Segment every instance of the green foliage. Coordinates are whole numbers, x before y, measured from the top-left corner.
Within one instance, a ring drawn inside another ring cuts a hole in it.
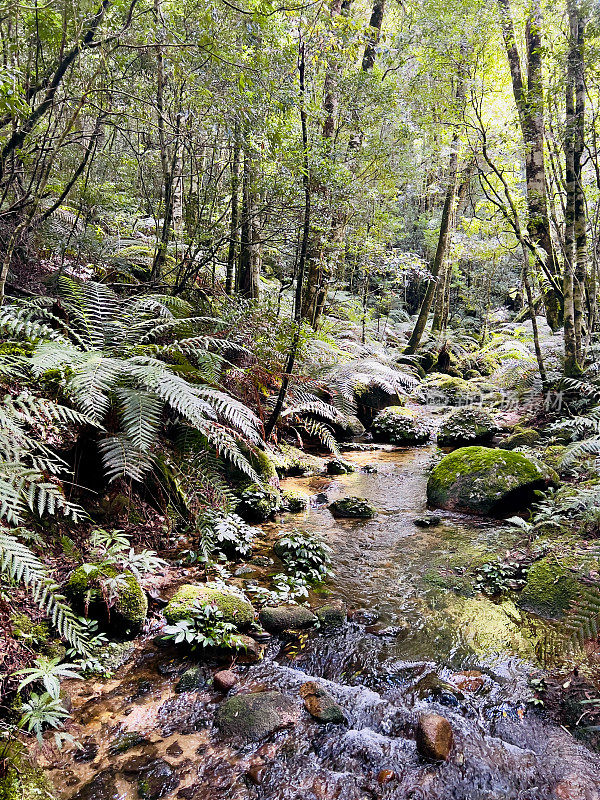
[[[220,648],[237,649],[243,647],[243,640],[236,633],[235,625],[225,620],[222,613],[216,605],[196,602],[191,608],[189,616],[163,628],[163,638],[176,644],[184,644],[194,650],[201,648]]]
[[[108,287],[92,282],[81,284],[61,277],[60,285],[67,322],[60,319],[60,334],[47,324],[48,312],[42,308],[35,320],[39,304],[23,304],[4,307],[0,325],[12,335],[21,332],[38,339],[31,361],[32,373],[39,378],[58,372],[63,392],[70,397],[87,419],[99,426],[109,425],[99,444],[108,480],[123,476],[140,482],[153,465],[166,415],[200,433],[217,450],[253,479],[256,475],[237,446],[236,437],[258,442],[257,419],[248,408],[216,387],[223,361],[218,352],[230,343],[200,331],[207,319],[190,316],[190,307],[172,298],[159,296],[119,297]],[[59,323],[50,316],[50,323]]]
[[[280,557],[288,569],[295,575],[303,578],[310,583],[324,581],[331,573],[331,549],[318,535],[299,530],[293,530],[279,536],[274,546],[275,553]]]

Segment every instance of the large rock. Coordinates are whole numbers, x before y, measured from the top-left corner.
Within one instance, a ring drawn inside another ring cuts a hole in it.
[[[333,516],[337,518],[348,518],[369,519],[375,517],[377,513],[375,507],[364,498],[356,497],[345,497],[335,501],[328,507]]]
[[[234,592],[212,584],[185,584],[179,588],[165,608],[163,612],[168,622],[172,624],[184,619],[188,619],[194,616],[194,610],[197,605],[215,605],[221,613],[224,620],[242,628],[251,624],[254,619],[254,609],[247,599]]]
[[[91,564],[83,564],[72,572],[64,587],[65,594],[71,599],[76,607],[89,609],[93,615],[106,616],[106,605],[103,599],[101,583],[103,579],[117,579],[114,588],[116,599],[110,610],[111,621],[117,625],[136,632],[142,627],[148,611],[148,599],[138,580],[132,573],[127,571],[120,573],[112,567],[103,568],[99,565]]]
[[[512,433],[500,441],[498,446],[503,449],[511,450],[523,447],[532,447],[540,438],[540,433],[536,430],[532,428],[526,428],[518,426],[513,429]]]
[[[427,501],[435,507],[481,514],[502,514],[524,507],[531,501],[534,491],[557,483],[558,476],[517,452],[474,446],[461,448],[444,457],[430,474],[427,486]]]
[[[289,698],[277,691],[267,691],[235,695],[222,702],[216,713],[216,722],[218,729],[222,736],[239,738],[251,741],[257,741],[264,738],[281,729],[294,725],[298,721],[299,710],[295,703]]]
[[[260,612],[259,618],[261,623],[266,630],[273,633],[280,633],[286,630],[306,629],[317,624],[317,618],[315,614],[304,606],[296,605],[282,605],[280,606],[263,608]]]
[[[489,442],[497,431],[498,427],[492,415],[483,408],[470,407],[453,410],[443,422],[438,432],[437,441],[440,446],[456,446]]]
[[[347,620],[347,608],[344,602],[338,599],[335,599],[330,602],[316,609],[316,615],[319,621],[321,628],[338,628],[343,626]]]
[[[343,709],[337,704],[333,698],[324,688],[314,681],[309,681],[300,686],[300,694],[304,701],[304,705],[309,714],[318,721],[324,723],[342,724],[347,723]]]
[[[447,719],[437,714],[423,714],[419,719],[416,734],[416,739],[417,749],[420,755],[428,759],[439,761],[446,761],[452,748],[453,740],[453,733],[451,725]]]
[[[419,412],[402,406],[392,406],[380,412],[373,421],[372,432],[374,439],[381,441],[399,445],[415,445],[424,443],[428,440],[430,433]]]
[[[463,405],[481,396],[481,392],[467,381],[463,380],[462,378],[438,373],[434,373],[426,378],[421,387],[421,392],[425,401],[429,404],[434,405]]]
[[[270,518],[273,513],[278,510],[281,504],[281,496],[278,490],[270,486],[261,486],[257,484],[252,484],[241,492],[239,504],[236,507],[236,511],[245,521],[250,523],[263,522]]]

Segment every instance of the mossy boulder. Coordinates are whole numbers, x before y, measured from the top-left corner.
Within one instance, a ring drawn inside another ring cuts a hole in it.
[[[533,564],[527,574],[527,580],[524,588],[519,598],[519,605],[525,609],[545,617],[557,619],[563,616],[580,593],[580,585],[564,559],[557,559],[555,555],[550,555]]]
[[[333,516],[337,518],[348,518],[369,519],[375,517],[377,512],[375,508],[369,501],[364,498],[358,497],[345,497],[335,501],[328,507]]]
[[[16,766],[6,763],[7,771],[0,780],[0,800],[50,800],[54,797],[51,784],[43,770],[34,766],[23,757],[16,756]],[[5,756],[5,751],[0,747],[0,759]],[[12,753],[10,758],[13,762]]]
[[[427,499],[432,506],[447,509],[479,514],[501,515],[524,507],[531,501],[534,491],[557,482],[557,477],[520,453],[477,446],[459,448],[443,458],[430,474],[427,486]]]
[[[227,738],[238,738],[248,741],[258,741],[280,730],[295,724],[299,717],[299,709],[292,699],[277,691],[266,691],[235,695],[222,702],[216,713],[216,724],[221,735]]]
[[[501,449],[511,450],[523,447],[532,447],[540,439],[540,435],[538,431],[532,428],[527,428],[516,425],[511,434],[501,440],[498,445]]]
[[[276,451],[273,455],[278,471],[281,475],[292,476],[307,476],[315,474],[320,474],[325,472],[326,460],[321,457],[307,453],[294,446],[285,443],[281,443],[277,452]]]
[[[115,589],[116,599],[110,610],[111,619],[116,616],[115,623],[124,624],[128,630],[137,630],[142,627],[148,611],[148,599],[138,580],[133,573],[126,571],[119,573],[112,567],[105,568],[92,564],[83,564],[72,572],[64,587],[65,593],[77,607],[82,608],[87,607],[92,609],[94,613],[101,614],[106,613],[102,598],[101,582],[103,578],[113,579],[118,578]]]
[[[372,432],[374,439],[400,445],[414,445],[421,444],[427,441],[429,437],[429,430],[418,412],[412,409],[401,406],[392,406],[380,412],[373,421]]]
[[[426,378],[421,387],[421,392],[424,398],[429,404],[438,405],[464,405],[469,399],[479,394],[479,391],[473,387],[470,383],[462,378],[438,373],[434,373]]]
[[[236,508],[236,512],[247,522],[253,523],[266,521],[281,506],[281,496],[279,492],[273,488],[268,486],[261,486],[257,484],[251,484],[242,491],[239,502]]]
[[[217,585],[209,584],[186,584],[180,587],[164,609],[163,613],[169,624],[173,624],[183,619],[188,619],[194,616],[194,610],[197,605],[215,605],[222,614],[224,620],[233,624],[240,628],[246,627],[254,621],[254,609],[248,600],[240,594]]]
[[[356,438],[362,436],[366,431],[365,427],[359,418],[354,415],[340,415],[339,419],[326,422],[332,428],[334,435],[337,440],[346,440]]]
[[[337,628],[341,627],[346,623],[348,614],[346,604],[339,599],[335,599],[330,602],[316,609],[316,614],[321,628]]]
[[[354,465],[341,459],[335,458],[328,461],[326,467],[327,473],[332,476],[352,473],[356,471],[356,469]]]
[[[289,513],[299,513],[307,509],[308,503],[308,497],[299,492],[291,490],[282,492],[282,505]]]
[[[297,605],[281,605],[272,607],[264,607],[260,612],[259,618],[262,625],[266,630],[272,633],[281,633],[286,630],[293,630],[304,629],[312,627],[317,624],[317,616],[309,609],[303,606]]]
[[[468,444],[476,444],[489,442],[497,431],[498,427],[492,415],[483,408],[473,407],[467,407],[453,410],[443,422],[438,432],[437,440],[439,445],[443,447],[450,446],[460,446]]]
[[[262,484],[279,489],[279,478],[277,470],[277,459],[275,453],[270,450],[263,450],[256,447],[252,448],[243,443],[239,443],[239,447],[243,454],[249,462],[259,477]],[[226,462],[226,472],[227,476],[234,484],[243,485],[248,482],[248,476],[241,470],[230,462]]]

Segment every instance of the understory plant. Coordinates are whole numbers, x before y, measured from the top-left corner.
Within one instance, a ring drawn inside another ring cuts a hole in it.
[[[167,626],[163,630],[163,638],[175,644],[186,644],[191,650],[211,648],[219,648],[238,649],[243,647],[243,640],[236,632],[235,626],[231,623],[224,620],[223,615],[216,605],[196,603],[190,611],[189,617]]]

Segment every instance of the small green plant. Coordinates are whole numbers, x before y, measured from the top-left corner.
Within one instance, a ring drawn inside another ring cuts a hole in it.
[[[41,694],[32,693],[27,702],[23,703],[20,709],[21,717],[18,724],[21,729],[35,736],[39,743],[43,745],[43,732],[48,728],[55,729],[54,741],[59,750],[65,742],[76,744],[72,736],[64,731],[59,730],[70,715],[61,703],[60,699],[52,697],[47,691]]]
[[[186,644],[193,650],[204,648],[229,648],[237,649],[243,647],[243,641],[237,633],[234,625],[224,620],[221,611],[214,605],[197,603],[194,608],[190,618],[183,619],[171,625],[165,626],[163,638],[176,644]]]
[[[288,575],[284,573],[277,573],[271,577],[272,588],[270,589],[253,582],[246,585],[246,590],[253,595],[253,599],[256,604],[260,606],[267,605],[276,605],[282,603],[295,603],[299,598],[308,596],[309,585],[303,577],[296,575]]]
[[[275,543],[274,550],[294,576],[303,578],[307,583],[317,583],[322,581],[332,574],[330,567],[331,561],[331,549],[318,535],[298,530],[294,530],[280,536]]]
[[[60,681],[65,678],[78,679],[82,676],[78,673],[76,664],[60,663],[61,658],[48,659],[41,657],[36,659],[34,667],[23,669],[13,674],[24,676],[18,687],[19,692],[31,684],[38,683],[42,685],[49,696],[54,699],[58,699],[60,694]]]
[[[480,567],[475,574],[474,589],[490,596],[497,596],[516,589],[525,584],[524,578],[519,574],[523,566],[515,561],[498,561],[496,562],[487,562]]]
[[[249,525],[239,516],[235,513],[221,514],[213,510],[206,510],[203,516],[202,523],[202,531],[203,551],[208,551],[207,556],[221,555],[227,558],[243,558],[249,556],[252,551],[252,546],[259,532],[256,528]]]

